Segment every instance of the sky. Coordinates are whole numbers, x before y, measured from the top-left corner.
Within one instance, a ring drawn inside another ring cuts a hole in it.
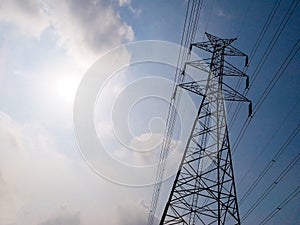
[[[0,5],[0,225],[92,225],[96,224],[129,225],[146,224],[159,152],[167,116],[168,106],[172,92],[175,69],[183,27],[187,1],[173,0],[154,1],[138,0],[64,0],[1,0]],[[270,165],[268,171],[253,191],[239,207],[241,217],[245,216],[254,203],[272,186],[272,189],[255,209],[244,219],[243,224],[258,224],[282,203],[300,184],[298,153],[300,148],[299,129],[300,99],[299,52],[294,50],[295,55],[285,69],[281,66],[293,47],[299,48],[300,26],[300,7],[297,0],[277,1],[279,5],[254,54],[252,50],[276,1],[262,1],[204,0],[201,12],[195,41],[205,41],[204,31],[225,38],[238,37],[233,45],[251,56],[247,73],[250,78],[250,89],[247,93],[247,98],[252,100],[255,114],[239,144],[235,144],[247,116],[247,105],[243,105],[232,126],[230,122],[237,104],[226,104],[230,139],[233,152],[233,162],[238,199],[241,199],[266,166]],[[194,118],[198,101],[184,92],[177,110],[179,115],[171,142],[171,149],[157,210],[156,221],[160,217]],[[267,224],[300,224],[300,200],[298,194],[286,204]],[[261,97],[271,81],[274,85],[260,106]],[[203,76],[193,70],[191,76]],[[288,8],[294,5],[294,11]]]

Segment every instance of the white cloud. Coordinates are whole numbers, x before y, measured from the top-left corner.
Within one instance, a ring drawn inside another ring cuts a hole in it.
[[[101,2],[87,1],[71,1],[67,2],[63,1],[49,1],[48,7],[49,7],[51,21],[59,37],[60,44],[66,46],[70,54],[80,59],[86,57],[89,59],[95,59],[95,57],[124,42],[133,40],[134,36],[132,28],[121,19],[119,13],[110,5],[105,5]]]
[[[39,225],[78,225],[82,224],[81,222],[80,213],[78,212],[71,211],[71,210],[64,206],[63,205],[58,213],[57,211],[57,215],[54,215],[50,218],[38,224]]]
[[[35,224],[47,217],[49,211],[68,200],[67,194],[69,191],[68,187],[75,185],[76,187],[75,170],[76,166],[67,158],[56,150],[54,139],[40,125],[32,123],[19,123],[13,120],[7,115],[1,112],[0,115],[0,169],[1,173],[0,182],[0,199],[1,205],[0,209],[1,221],[6,221],[0,225],[13,224]]]
[[[8,188],[6,183],[2,177],[1,170],[0,173],[0,220],[1,224],[13,224],[15,221],[15,213],[16,209],[15,208],[15,203],[13,197],[13,196]]]
[[[217,8],[216,14],[217,16],[222,17],[229,19],[232,17],[231,15],[224,12],[224,10],[219,8],[218,10]]]
[[[69,55],[73,56],[81,65],[85,66],[89,65],[100,55],[114,47],[124,42],[131,41],[134,39],[134,33],[132,27],[122,20],[114,4],[105,4],[104,1],[97,1],[91,0],[83,1],[79,0],[73,1],[45,0],[41,1],[37,0],[24,1],[20,0],[5,0],[1,2],[0,15],[0,21],[2,21],[14,24],[24,34],[31,36],[39,37],[42,32],[48,27],[53,29],[57,36],[59,45],[65,47]]]
[[[138,225],[147,224],[148,210],[149,209],[144,206],[144,204],[142,200],[139,204],[132,202],[122,203],[124,204],[119,205],[117,209],[118,221],[115,225]],[[154,224],[157,224],[158,222],[157,218],[155,218]]]
[[[114,157],[125,164],[133,166],[150,166],[158,162],[162,144],[164,138],[164,134],[160,133],[143,133],[137,136],[133,135],[129,141],[124,140],[119,138],[114,130],[113,125],[108,121],[102,121],[97,123],[96,124],[96,129],[98,133],[98,137],[106,151],[110,153]],[[173,156],[170,159],[170,164],[175,166],[179,162],[182,152],[182,140],[170,139],[170,151],[169,156]]]
[[[105,182],[100,178],[91,172],[84,162],[73,160],[60,153],[59,149],[56,146],[56,140],[40,125],[36,123],[22,123],[14,120],[6,114],[0,112],[0,222],[1,225],[57,225],[61,224],[65,225],[69,224],[76,225],[98,225],[100,220],[104,224],[123,224],[121,221],[126,218],[126,205],[122,203],[119,208],[120,200],[127,203],[130,198],[134,202],[136,198],[141,196],[142,190],[132,190],[132,195],[130,190]],[[137,224],[145,218],[144,206],[138,205],[136,210],[134,205],[128,203],[128,208],[129,212],[132,217],[130,221],[139,221],[131,224]],[[135,215],[136,211],[140,213]]]
[[[120,6],[129,5],[131,4],[131,0],[119,0],[119,4]]]
[[[132,13],[136,16],[138,17],[142,11],[140,8],[134,8],[131,3],[132,3],[131,0],[119,0],[119,5],[120,7],[127,6],[128,8],[131,12]]]
[[[0,20],[8,23],[12,23],[20,29],[23,34],[28,35],[39,37],[40,33],[49,25],[49,21],[42,6],[40,1],[34,0],[25,0],[27,1],[19,0],[4,0],[0,2]]]
[[[139,166],[148,166],[157,163],[161,149],[161,145],[163,140],[163,134],[145,133],[137,137],[133,137],[127,148],[123,146],[113,153],[118,159],[130,165]],[[180,145],[180,141],[175,140],[171,139],[171,145],[170,149],[173,149],[174,151],[178,151],[178,146]]]
[[[127,205],[122,205],[118,207],[119,223],[117,224],[122,225],[137,225],[146,224],[147,220],[147,211],[143,208],[141,206]]]

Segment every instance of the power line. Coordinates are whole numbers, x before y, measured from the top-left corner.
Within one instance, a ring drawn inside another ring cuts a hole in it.
[[[165,170],[166,160],[170,149],[171,139],[175,125],[177,116],[176,108],[178,107],[180,99],[180,89],[178,94],[176,91],[176,85],[184,80],[184,74],[182,74],[183,69],[186,61],[188,60],[190,56],[187,49],[194,40],[198,24],[200,13],[202,6],[202,0],[193,0],[192,2],[188,1],[185,17],[185,19],[181,41],[181,46],[178,59],[177,64],[173,89],[173,95],[170,102],[169,107],[167,118],[167,123],[164,137],[161,150],[159,157],[159,161],[158,166],[156,173],[156,178],[154,186],[153,195],[151,201],[150,209],[147,224],[149,225],[153,224],[154,217],[157,206],[159,196],[161,188],[163,175]]]
[[[256,67],[254,71],[252,79],[252,83],[250,84],[249,88],[252,86],[256,79],[261,69],[262,68],[275,45],[282,32],[298,4],[300,0],[294,0],[291,4],[289,8],[277,29],[265,51],[259,61],[259,63]],[[261,32],[262,36],[260,34],[258,39],[257,44],[252,50],[251,61],[266,31],[269,26],[272,19],[273,19],[274,15],[277,10],[280,3],[281,2],[277,2],[274,6]],[[231,129],[234,123],[241,108],[241,105],[239,104],[236,109],[229,123],[230,124],[229,128]],[[246,89],[243,94],[247,96],[249,89]],[[246,72],[248,68],[246,68],[245,72]],[[238,83],[238,86],[240,86],[240,83]]]
[[[253,46],[251,51],[249,55],[249,63],[250,64],[246,65],[244,72],[246,73],[252,60],[252,59],[261,43],[268,29],[281,2],[281,0],[277,1],[276,1],[270,13],[269,14],[267,19],[255,42],[254,46]],[[231,129],[236,118],[240,110],[241,106],[241,104],[238,104],[238,106],[235,111],[230,121],[229,122],[230,126],[228,127]],[[239,80],[235,88],[236,89],[238,90],[240,87],[242,79],[239,79]],[[228,110],[229,111],[230,111],[233,103],[230,103]]]
[[[242,217],[241,220],[244,221],[258,206],[271,192],[276,186],[277,184],[281,182],[281,180],[285,177],[298,161],[300,158],[300,153],[298,153],[298,154],[281,173],[274,181],[265,191],[256,201],[250,208]]]
[[[258,38],[257,38],[253,48],[252,49],[249,55],[249,62],[250,64],[252,60],[257,51],[257,50],[261,43],[270,25],[272,20],[273,20],[274,16],[277,11],[282,0],[278,0],[280,1],[276,1],[262,29],[259,34]]]
[[[240,205],[243,204],[243,203],[256,187],[258,184],[270,169],[277,160],[284,152],[289,145],[297,135],[299,133],[300,123],[299,123],[286,140],[281,146],[275,155],[272,159],[267,165],[256,179],[251,185],[242,197],[240,201],[239,202]]]
[[[295,50],[293,54],[291,51],[292,54],[290,59],[286,58],[284,62],[276,73],[272,80],[270,82],[268,86],[268,88],[266,88],[261,96],[261,97],[256,105],[256,108],[253,110],[255,111],[253,115],[254,117],[254,115],[258,110],[261,106],[262,104],[273,88],[278,81],[281,76],[287,67],[290,63],[291,61],[299,50],[300,48],[300,44],[297,49],[296,46],[300,43],[300,39],[298,39],[296,43],[293,47],[292,51]],[[286,65],[283,64],[287,63],[286,64]],[[283,71],[280,71],[281,70]]]
[[[252,82],[249,87],[251,87],[256,79],[261,69],[264,64],[270,53],[274,47],[277,41],[285,27],[291,16],[294,12],[299,2],[299,0],[293,0],[289,8],[277,29],[271,40],[268,45],[266,50],[263,55],[259,61],[259,63],[255,69],[253,75]]]
[[[261,149],[261,150],[254,161],[257,162],[258,160],[265,151],[268,150],[268,146],[270,146],[270,144],[279,132],[283,127],[284,125],[287,121],[290,116],[296,108],[300,101],[300,100],[294,104],[292,108],[288,111],[284,117],[284,118],[278,128],[272,133],[270,137],[266,143]],[[251,168],[249,168],[245,174],[242,177],[240,181],[242,183],[243,181],[247,176],[253,168],[255,165],[256,164],[252,164]]]
[[[292,200],[299,194],[300,190],[300,186],[298,186],[293,192],[278,205],[272,212],[259,223],[259,225],[263,225],[267,223],[270,220],[281,210]]]
[[[283,73],[289,65],[299,50],[300,46],[296,47],[299,43],[300,39],[297,40],[297,41],[290,51],[288,55],[280,66],[278,70],[276,71],[275,75],[264,90],[259,99],[255,108],[254,109],[252,117],[248,117],[240,130],[238,137],[237,137],[233,146],[233,153],[235,152],[237,147],[242,139],[251,121],[256,114],[259,109],[278,81],[283,74]]]
[[[171,101],[167,118],[167,125],[160,155],[156,179],[148,220],[148,224],[152,224],[156,208],[161,186],[161,179],[163,176],[167,156],[169,151],[171,139],[176,120],[177,114],[176,109],[179,103],[180,93],[176,93],[176,86],[179,82],[184,80],[184,74],[181,73],[183,70],[185,63],[189,57],[189,53],[186,49],[193,41],[196,33],[197,25],[202,5],[202,1],[198,1],[194,0],[191,6],[189,0],[188,4],[182,37],[181,41],[181,45],[184,46],[180,51],[178,59],[174,85],[174,94]],[[267,97],[287,67],[298,51],[299,46],[290,59],[291,51],[290,53],[284,62],[277,71],[275,75],[261,96],[255,109],[252,117],[248,118],[243,126],[240,134],[236,140],[233,149],[239,144],[251,120]],[[290,6],[288,11],[285,15],[271,41],[263,55],[260,62],[255,69],[254,74],[253,84],[261,69],[281,34],[294,11],[299,1],[294,0]],[[274,15],[280,4],[281,0],[276,2],[273,8],[275,10],[271,17],[270,23],[274,16]],[[256,53],[258,46],[253,49],[252,57]],[[265,34],[264,28],[263,33],[262,39]],[[261,40],[257,41],[260,45]],[[188,12],[191,7],[191,13]],[[249,93],[247,89],[245,93]],[[296,46],[298,44],[299,40],[295,45]],[[282,67],[284,70],[280,71]],[[235,120],[235,116],[234,118],[233,123]]]

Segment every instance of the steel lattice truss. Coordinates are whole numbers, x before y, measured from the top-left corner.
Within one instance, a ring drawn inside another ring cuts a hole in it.
[[[234,89],[223,83],[223,76],[229,76],[246,77],[246,84],[248,84],[248,76],[238,69],[225,61],[225,56],[245,56],[247,65],[247,56],[234,47],[230,45],[235,39],[222,39],[206,33],[208,41],[192,44],[191,48],[196,47],[212,53],[211,59],[207,59],[189,62],[185,65],[195,67],[209,74],[207,80],[189,82],[179,84],[180,87],[199,95],[201,102],[184,154],[182,161],[174,182],[169,198],[162,216],[160,224],[240,224],[233,169],[226,118],[224,100],[249,102],[251,107],[250,101],[245,97]]]

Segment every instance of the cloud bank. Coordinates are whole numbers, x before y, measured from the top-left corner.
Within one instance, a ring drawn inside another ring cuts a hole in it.
[[[76,0],[70,1],[48,0],[30,0],[26,1],[20,0],[5,0],[0,2],[0,21],[14,25],[24,35],[38,38],[45,30],[52,30],[57,37],[57,41],[58,45],[66,49],[67,53],[76,59],[76,61],[82,65],[89,65],[98,57],[112,48],[124,42],[132,41],[134,38],[134,33],[132,27],[122,20],[118,11],[118,7],[126,5],[130,7],[130,1],[120,1],[118,5],[115,1],[108,3],[105,1],[85,0],[87,1]]]
[[[115,225],[134,224],[141,224],[147,217],[147,210],[143,204],[136,203],[134,200],[128,202],[125,197],[121,202],[115,203],[117,197],[108,197],[110,201],[106,200],[102,195],[113,195],[113,190],[106,187],[94,177],[85,173],[90,171],[85,167],[70,160],[56,149],[55,142],[47,132],[42,127],[37,124],[27,123],[21,123],[14,120],[2,111],[0,114],[0,225],[7,225],[84,225],[111,224]]]

